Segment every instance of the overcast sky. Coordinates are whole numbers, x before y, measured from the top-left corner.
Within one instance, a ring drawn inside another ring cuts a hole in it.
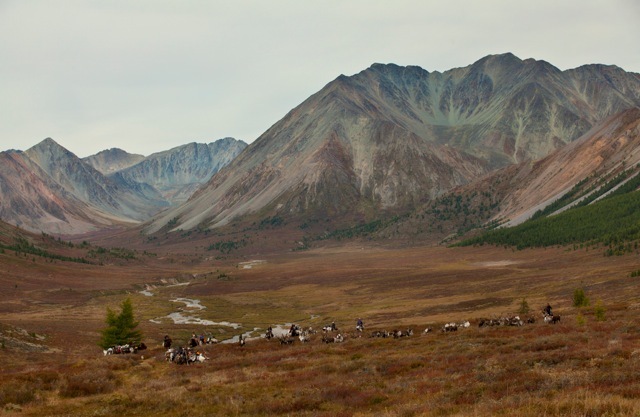
[[[555,0],[515,1],[511,0],[387,1],[364,0],[282,1],[44,0],[0,0],[0,150],[27,149],[49,136],[81,158],[114,147],[146,155],[191,142],[209,142],[230,136],[250,143],[293,108],[341,74],[354,75],[376,62],[419,66],[431,72],[466,66],[489,54],[511,52],[522,59],[531,58],[547,61],[563,70],[591,63],[616,64],[627,71],[640,72],[640,3],[636,0]]]

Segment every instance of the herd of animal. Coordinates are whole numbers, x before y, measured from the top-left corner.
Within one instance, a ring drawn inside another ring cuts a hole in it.
[[[187,347],[180,347],[176,349],[170,347],[165,354],[165,358],[167,361],[175,363],[180,365],[184,364],[189,365],[198,362],[203,363],[207,358],[203,353],[199,351],[195,351],[191,348]]]
[[[122,345],[115,345],[103,350],[104,356],[115,354],[119,354],[136,353],[139,351],[147,349],[147,347],[144,343],[136,344],[132,342]]]
[[[163,346],[166,350],[165,359],[169,362],[189,365],[193,363],[203,362],[208,359],[203,353],[195,348],[207,344],[215,344],[219,341],[212,337],[197,337],[194,333],[187,347],[172,348],[172,339],[167,335],[164,339]],[[317,332],[312,327],[304,328],[296,324],[292,324],[289,329],[276,335],[270,325],[263,337],[267,340],[277,339],[281,345],[292,345],[297,338],[301,343],[308,343]],[[348,338],[360,338],[364,333],[364,325],[359,318],[355,332],[347,336],[340,332],[334,322],[322,328],[322,335],[321,342],[326,343],[342,343]],[[517,316],[502,317],[487,319],[478,319],[478,327],[497,326],[521,326],[528,324],[535,323],[535,318],[531,316],[524,320]],[[396,329],[391,331],[377,330],[370,332],[369,337],[397,339],[414,335],[413,329],[409,328],[405,330]],[[147,348],[144,343],[136,344],[132,343],[120,346],[114,346],[104,350],[104,355],[134,353]],[[441,328],[441,332],[446,333],[453,332],[472,326],[469,321],[445,323]],[[544,323],[556,324],[560,322],[560,316],[552,314],[545,310],[542,315]],[[246,345],[246,338],[241,334],[238,338],[238,345],[242,347]],[[434,331],[432,327],[428,327],[422,332],[426,334]]]

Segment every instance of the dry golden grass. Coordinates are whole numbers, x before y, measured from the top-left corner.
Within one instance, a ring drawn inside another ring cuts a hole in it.
[[[63,273],[72,274],[70,282],[81,282],[82,275],[94,273],[91,266],[74,273],[73,266],[56,265],[49,280],[39,271],[35,288],[1,296],[3,336],[21,326],[21,340],[49,347],[49,353],[29,352],[19,346],[0,349],[3,377],[0,381],[0,407],[6,415],[26,416],[105,415],[153,416],[163,414],[191,416],[229,415],[372,416],[640,416],[640,285],[629,273],[637,269],[637,256],[605,258],[600,253],[559,249],[516,251],[499,248],[431,248],[389,249],[351,246],[256,258],[267,261],[247,270],[237,264],[250,258],[225,263],[170,263],[162,273],[161,261],[95,271],[103,277],[78,286],[71,294],[45,302],[47,294],[63,293]],[[192,332],[211,332],[221,340],[257,328],[293,322],[318,328],[334,320],[348,336],[343,344],[324,344],[317,333],[309,343],[283,346],[277,341],[251,340],[242,348],[234,344],[209,345],[202,348],[211,360],[188,367],[166,363],[159,343],[166,332],[183,345]],[[103,357],[97,345],[107,306],[116,307],[126,294],[131,297],[149,349],[135,355]],[[539,311],[548,301],[562,317],[560,324],[533,323],[520,327],[477,327],[478,318],[515,315],[524,297],[539,320]],[[199,299],[205,310],[186,310],[203,319],[241,323],[241,328],[150,322],[184,306],[169,300],[178,297]],[[581,310],[571,306],[574,288],[583,287],[594,304],[599,298],[606,309],[606,321],[597,321],[592,306]],[[190,285],[156,287],[151,298],[138,293],[143,283],[159,283],[161,277],[179,277]],[[373,329],[409,328],[416,332],[411,338],[368,338]],[[451,334],[438,331],[444,322],[470,320],[473,326]],[[354,337],[355,317],[363,317],[367,328],[364,337]],[[14,274],[29,277],[27,266]],[[421,334],[426,326],[433,326],[434,333]]]

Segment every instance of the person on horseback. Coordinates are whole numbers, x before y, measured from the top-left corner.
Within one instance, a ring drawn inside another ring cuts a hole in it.
[[[273,331],[271,326],[269,326],[266,332],[265,337],[268,341],[269,340],[274,337]]]

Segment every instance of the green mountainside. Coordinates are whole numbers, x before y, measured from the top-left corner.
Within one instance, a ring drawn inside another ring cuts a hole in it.
[[[513,246],[519,249],[548,246],[577,244],[590,246],[605,247],[605,256],[618,255],[637,250],[640,237],[640,191],[636,191],[640,185],[640,175],[636,175],[613,191],[605,195],[605,193],[631,174],[625,173],[617,176],[594,191],[582,200],[572,200],[577,203],[572,207],[558,214],[550,215],[540,212],[530,220],[513,227],[493,229],[457,244],[461,246],[488,244]],[[567,193],[574,197],[582,195],[574,189]],[[593,201],[603,195],[601,199]]]

